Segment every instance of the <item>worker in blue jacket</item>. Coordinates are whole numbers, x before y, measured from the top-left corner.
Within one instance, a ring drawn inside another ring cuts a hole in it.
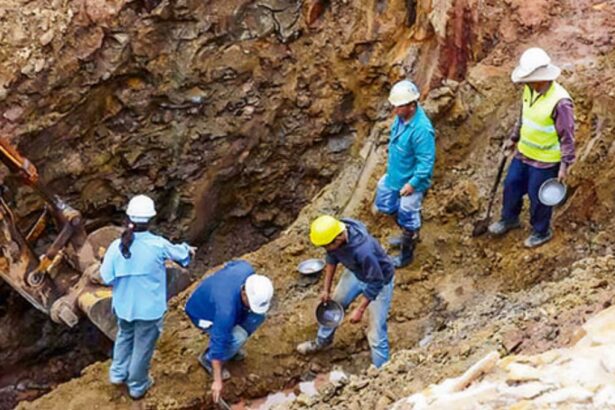
[[[349,317],[351,323],[360,323],[366,310],[370,311],[367,337],[371,349],[372,363],[379,368],[389,360],[389,347],[387,329],[387,319],[391,304],[394,285],[394,267],[390,257],[384,251],[376,239],[370,235],[363,223],[349,218],[338,219],[324,214],[313,221],[310,230],[310,239],[315,246],[324,247],[327,253],[325,270],[324,289],[320,299],[324,302],[332,299],[346,309],[355,299],[359,298],[359,304]],[[323,350],[332,344],[336,329],[320,326],[316,338],[299,344],[296,350],[301,354],[310,354]],[[332,296],[331,287],[338,264],[342,264],[345,268]]]
[[[417,87],[410,80],[402,80],[394,85],[389,96],[389,101],[394,107],[395,119],[392,125],[388,149],[387,173],[378,181],[375,203],[376,209],[383,213],[396,216],[396,221],[402,231],[401,236],[390,240],[391,245],[401,247],[400,255],[394,259],[395,267],[404,267],[412,262],[419,231],[421,227],[421,209],[425,193],[430,186],[434,167],[436,150],[433,125],[418,102],[420,94]]]
[[[115,384],[127,384],[130,397],[136,399],[143,397],[154,382],[149,375],[150,364],[156,343],[162,330],[163,316],[167,308],[167,294],[165,260],[173,260],[186,267],[196,250],[185,243],[174,245],[164,238],[148,231],[148,223],[156,214],[153,200],[145,195],[137,195],[130,200],[126,213],[128,217],[128,225],[120,238],[111,243],[106,252],[100,271],[102,282],[113,287],[112,296],[112,306],[118,320],[118,331],[114,346],[112,363],[110,369],[110,383]]]
[[[244,260],[230,261],[221,269],[203,280],[189,298],[184,310],[195,326],[210,335],[209,345],[199,358],[199,363],[214,379],[211,387],[213,400],[217,403],[221,395],[224,380],[230,378],[230,373],[222,366],[227,360],[243,358],[242,348],[248,339],[264,321],[274,292],[273,284],[269,278],[256,274],[252,266]]]

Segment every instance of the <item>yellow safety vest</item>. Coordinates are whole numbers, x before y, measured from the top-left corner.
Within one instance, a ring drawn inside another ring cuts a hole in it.
[[[559,140],[552,115],[557,103],[562,99],[571,99],[570,95],[561,85],[554,81],[548,91],[543,95],[539,95],[535,92],[531,91],[528,85],[524,86],[523,100],[522,123],[520,131],[520,139],[517,145],[518,150],[528,158],[542,162],[551,163],[556,163],[561,161],[561,153]]]

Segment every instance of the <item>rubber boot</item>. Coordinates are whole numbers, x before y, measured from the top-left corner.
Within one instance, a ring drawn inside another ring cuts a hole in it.
[[[414,251],[416,244],[416,240],[418,236],[416,232],[407,230],[403,230],[402,237],[400,255],[392,259],[396,268],[401,268],[406,266],[410,264],[413,260]]]

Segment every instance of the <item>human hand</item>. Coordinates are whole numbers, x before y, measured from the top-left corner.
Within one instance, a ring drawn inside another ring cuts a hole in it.
[[[563,182],[567,176],[567,165],[561,162],[560,167],[558,174],[558,180],[561,182]]]
[[[406,183],[402,188],[400,191],[400,195],[402,196],[406,196],[411,195],[414,191],[413,187],[408,183]]]
[[[364,309],[363,311],[360,307],[355,309],[354,309],[349,318],[350,322],[354,324],[361,322],[363,314],[364,314]]]
[[[193,258],[194,258],[195,255],[198,248],[194,246],[188,246],[189,250],[190,257]]]
[[[327,302],[331,299],[330,292],[325,290],[321,292],[320,298],[322,302]]]
[[[223,384],[222,380],[217,380],[219,381],[214,381],[211,386],[212,396],[214,403],[218,403],[221,397],[221,395],[223,388]]]
[[[502,152],[506,155],[510,154],[512,151],[516,143],[516,142],[509,138],[506,138],[502,146]]]

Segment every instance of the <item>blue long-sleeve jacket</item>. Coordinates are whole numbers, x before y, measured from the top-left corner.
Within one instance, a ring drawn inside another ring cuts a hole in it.
[[[156,320],[163,316],[167,308],[167,293],[165,260],[173,260],[185,267],[190,261],[189,246],[184,243],[175,245],[162,237],[146,231],[134,233],[134,240],[130,248],[131,255],[129,259],[124,258],[120,250],[120,239],[114,240],[106,251],[102,265],[100,269],[102,279],[107,284],[113,286],[112,307],[119,318],[129,321],[138,320]]]
[[[423,192],[430,188],[436,154],[434,130],[432,124],[420,105],[411,120],[405,124],[397,115],[392,126],[388,150],[388,160],[386,184],[390,189],[399,190],[408,182],[416,192]]]
[[[232,331],[234,326],[242,322],[248,316],[249,308],[243,305],[241,298],[241,290],[248,277],[256,272],[251,265],[244,260],[230,261],[221,269],[203,280],[189,298],[185,307],[185,312],[197,327],[204,328],[201,324],[206,323],[212,326],[207,329],[210,337],[209,353],[211,358],[215,360],[227,360],[228,348],[232,341]]]
[[[378,241],[369,234],[364,224],[358,221],[348,218],[344,218],[340,220],[345,223],[348,235],[348,242],[337,249],[327,252],[326,261],[330,264],[335,264],[341,263],[356,276],[358,280],[367,284],[364,294],[371,301],[375,300],[383,287],[391,281],[394,275],[394,266],[390,258],[382,248]]]

